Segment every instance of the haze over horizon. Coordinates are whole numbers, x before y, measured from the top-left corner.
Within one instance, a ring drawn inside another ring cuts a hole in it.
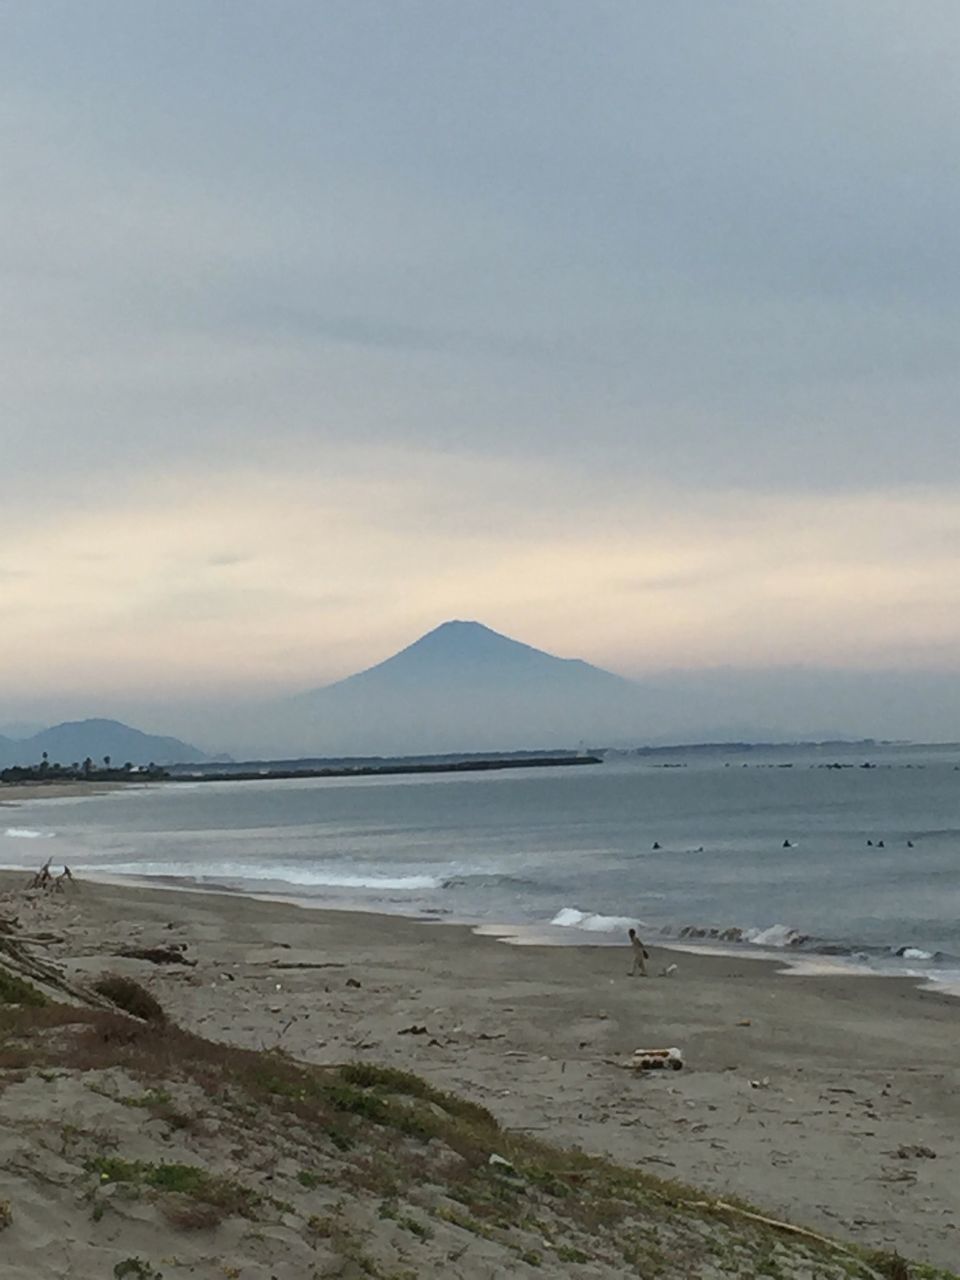
[[[0,720],[38,723],[102,714],[216,747],[236,709],[314,688],[375,664],[447,618],[477,618],[506,635],[669,691],[677,728],[737,724],[915,739],[960,738],[960,452],[958,448],[960,175],[949,161],[960,142],[960,8],[941,0],[916,8],[898,0],[719,5],[709,1],[498,4],[340,0],[251,3],[47,0],[0,16],[5,190],[0,265],[9,302],[0,342],[5,407],[0,509]]]

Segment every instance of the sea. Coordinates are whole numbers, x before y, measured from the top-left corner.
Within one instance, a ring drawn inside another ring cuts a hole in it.
[[[48,859],[84,875],[275,897],[328,908],[357,909],[472,925],[519,941],[621,943],[630,924],[654,944],[778,955],[803,971],[909,974],[960,991],[960,746],[833,745],[680,749],[636,754],[607,752],[601,764],[493,772],[228,782],[183,782],[122,789],[85,797],[39,799],[0,809],[0,865],[32,870]]]

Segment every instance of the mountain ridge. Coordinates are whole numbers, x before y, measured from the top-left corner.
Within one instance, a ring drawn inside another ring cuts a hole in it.
[[[91,718],[77,721],[66,721],[44,729],[26,738],[0,737],[0,767],[37,764],[45,753],[50,761],[67,765],[89,757],[98,762],[108,755],[116,766],[128,762],[139,765],[202,762],[211,759],[206,753],[188,743],[174,737],[148,734],[114,719]]]

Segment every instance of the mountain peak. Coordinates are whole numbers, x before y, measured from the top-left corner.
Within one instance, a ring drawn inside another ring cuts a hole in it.
[[[448,648],[473,646],[478,644],[507,646],[522,643],[512,639],[476,620],[451,619],[440,624],[423,635],[401,652],[406,652],[419,646],[442,647]],[[530,648],[523,644],[522,648]]]
[[[559,657],[502,634],[479,621],[454,618],[443,622],[372,667],[291,700],[285,733],[288,743],[297,734],[297,752],[315,754],[331,749],[350,754],[414,754],[426,751],[493,750],[574,746],[583,740],[633,740],[645,720],[645,702],[636,684],[577,659]]]

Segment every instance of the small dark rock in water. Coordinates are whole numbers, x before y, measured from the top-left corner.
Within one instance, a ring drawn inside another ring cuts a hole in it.
[[[913,848],[915,843],[911,840],[907,840],[906,844],[908,848]]]
[[[655,841],[652,846],[653,851],[654,850],[660,850],[661,846],[659,842]]]
[[[873,847],[873,841],[869,839],[866,842],[867,847]]]
[[[792,847],[789,839],[785,839],[782,845],[782,848],[788,848]]]

